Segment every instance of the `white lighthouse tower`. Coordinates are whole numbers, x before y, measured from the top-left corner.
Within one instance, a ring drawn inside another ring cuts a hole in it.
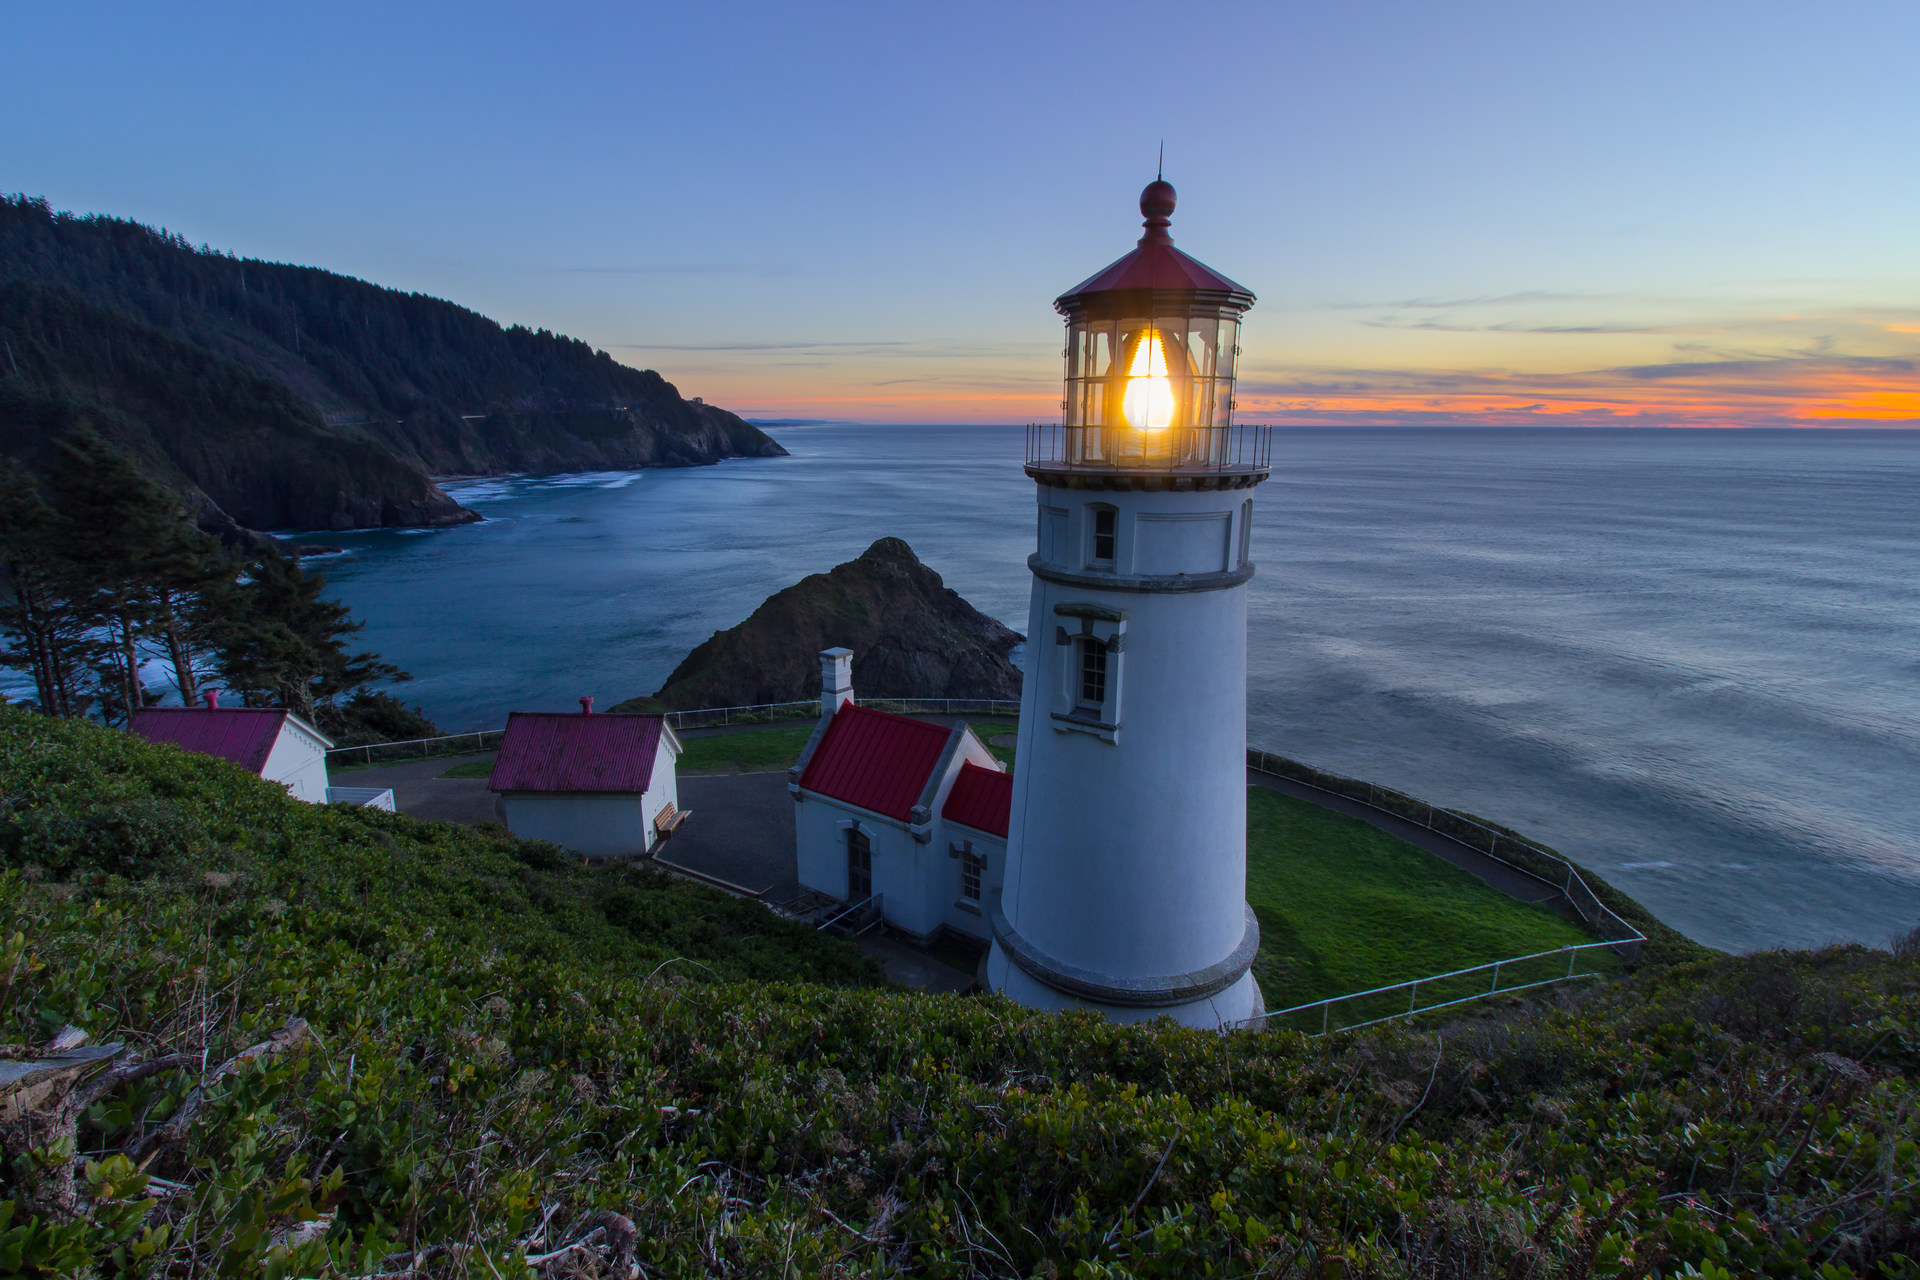
[[[1158,179],[1140,197],[1146,231],[1133,251],[1055,302],[1068,324],[1062,425],[1030,429],[1026,471],[1038,484],[1038,548],[1033,556],[1028,655],[1003,892],[990,914],[994,942],[987,969],[992,988],[1032,1008],[1092,1008],[1120,1021],[1168,1015],[1187,1025],[1213,1027],[1264,1013],[1250,966],[1259,945],[1259,928],[1245,900],[1245,693],[1251,492],[1269,473],[1269,431],[1231,422],[1238,326],[1255,295],[1173,247],[1168,230],[1175,190]]]

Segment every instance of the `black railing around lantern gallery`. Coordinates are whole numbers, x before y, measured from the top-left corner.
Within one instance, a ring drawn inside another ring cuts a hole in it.
[[[1097,473],[1242,474],[1250,476],[1265,474],[1270,469],[1272,428],[1264,425],[1170,428],[1158,431],[1144,431],[1128,427],[1069,426],[1056,424],[1028,424],[1026,461],[1029,469],[1050,472]]]

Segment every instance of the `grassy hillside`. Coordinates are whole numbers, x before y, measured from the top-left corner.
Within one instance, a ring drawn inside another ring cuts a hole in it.
[[[0,1124],[0,1269],[41,1273],[404,1276],[1311,1276],[1916,1275],[1920,1177],[1913,1075],[1920,1067],[1920,966],[1858,949],[1709,961],[1642,974],[1578,1005],[1515,1019],[1311,1042],[1289,1032],[1225,1036],[1028,1013],[995,998],[930,997],[870,989],[845,951],[716,894],[574,867],[546,847],[392,816],[302,807],[225,767],[95,729],[0,710],[0,1036],[37,1045],[66,1022],[128,1044],[162,1068],[110,1091],[79,1118],[80,1200],[69,1212],[48,1207],[64,1151],[11,1120]],[[194,1094],[204,1069],[253,1044],[285,1044]]]

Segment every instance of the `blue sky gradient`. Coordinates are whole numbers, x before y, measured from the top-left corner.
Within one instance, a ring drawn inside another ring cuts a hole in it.
[[[0,188],[46,196],[56,207],[127,215],[245,255],[310,264],[449,298],[499,319],[570,332],[714,401],[756,416],[903,421],[1023,421],[1057,413],[1059,330],[1050,299],[1127,249],[1139,232],[1134,202],[1164,137],[1178,244],[1260,294],[1244,340],[1242,415],[1280,422],[1516,421],[1920,425],[1920,174],[1913,137],[1920,110],[1920,7],[1909,3],[1572,5],[1358,0],[1254,5],[384,5],[155,7],[5,3],[0,59]]]

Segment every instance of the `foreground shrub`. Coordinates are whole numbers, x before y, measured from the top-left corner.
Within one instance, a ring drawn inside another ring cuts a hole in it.
[[[1500,1009],[1450,1026],[1314,1042],[1288,1032],[1225,1036],[1031,1013],[1004,1002],[873,990],[859,958],[746,904],[632,871],[604,878],[508,836],[295,804],[231,770],[99,731],[2,714],[0,754],[9,832],[53,830],[50,814],[163,798],[182,816],[147,873],[28,864],[24,835],[0,884],[0,1038],[38,1046],[66,1024],[131,1045],[126,1062],[176,1063],[112,1089],[75,1116],[71,1149],[6,1124],[0,1270],[118,1274],[346,1275],[1507,1276],[1667,1275],[1912,1276],[1920,1175],[1912,1080],[1920,1062],[1920,968],[1866,949],[1705,960],[1643,974],[1562,1006]],[[71,1158],[74,1211],[48,1207],[48,1170]]]

